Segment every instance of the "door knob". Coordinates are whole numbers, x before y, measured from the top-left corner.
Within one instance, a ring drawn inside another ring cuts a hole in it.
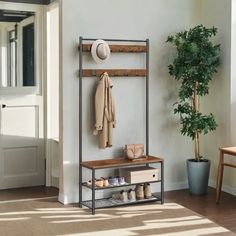
[[[4,104],[2,104],[2,108],[5,108],[7,106]]]

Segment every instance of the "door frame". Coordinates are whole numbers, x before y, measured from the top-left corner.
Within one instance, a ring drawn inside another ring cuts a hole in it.
[[[47,45],[47,22],[46,18],[47,14],[47,6],[43,5],[35,4],[20,3],[6,2],[0,2],[0,9],[11,10],[18,10],[35,12],[35,62],[36,86],[32,87],[16,87],[12,88],[8,87],[4,88],[0,88],[0,96],[4,98],[4,97],[14,95],[22,95],[26,94],[28,95],[32,94],[39,95],[43,97],[43,130],[44,148],[45,170],[45,175],[44,186],[52,186],[47,180],[51,177],[51,170],[47,167],[48,159],[50,160],[50,156],[48,155],[47,146],[47,49],[46,51]]]
[[[57,104],[57,103],[51,101],[50,97],[52,96],[51,91],[51,82],[50,69],[48,68],[44,71],[48,74],[46,75],[47,79],[47,83],[45,83],[45,101],[46,105],[45,118],[45,131],[47,136],[45,140],[46,142],[45,147],[46,145],[46,186],[52,186],[60,188],[59,187],[59,183],[60,173],[59,173],[57,186],[55,186],[55,182],[53,179],[53,168],[54,170],[53,159],[54,147],[55,143],[57,143],[58,149],[58,166],[55,166],[58,168],[58,172],[60,171],[59,164],[59,160],[60,152],[59,147],[61,143],[59,136],[61,131],[59,129],[59,120],[60,118],[58,113],[58,117],[56,117],[58,125],[58,133],[56,137],[53,131],[54,121],[53,121],[55,117],[53,115],[51,118],[52,112],[52,106],[56,106]],[[47,13],[52,10],[56,8],[60,9],[60,2],[58,1],[53,1],[53,2],[47,5],[45,9],[46,14],[45,21],[46,19],[45,26],[48,27],[48,23]],[[47,31],[48,33],[48,28],[46,28],[46,36],[45,40],[47,49],[46,57],[45,61],[47,61],[46,66],[51,63],[50,62],[50,58],[48,57],[48,53],[50,53],[50,49],[48,43],[48,38]],[[59,102],[61,92],[58,86],[58,110],[59,110],[59,106],[61,106]],[[58,16],[59,17],[58,21],[59,25],[58,31],[58,35],[60,38],[60,12]],[[58,52],[58,65],[60,62],[60,47],[59,45]],[[59,71],[58,72],[58,82],[59,84],[60,76],[60,71]],[[58,37],[58,44],[60,40]],[[60,64],[58,69],[58,70],[60,70]]]

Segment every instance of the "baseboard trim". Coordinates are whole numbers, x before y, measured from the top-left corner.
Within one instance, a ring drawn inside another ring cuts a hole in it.
[[[171,191],[184,189],[188,188],[188,183],[187,181],[183,181],[181,182],[169,183],[165,184],[165,191]]]
[[[222,184],[222,191],[230,194],[236,196],[236,188],[234,188],[230,186],[224,184],[223,186]],[[216,188],[216,181],[214,180],[209,180],[209,186],[215,188]]]

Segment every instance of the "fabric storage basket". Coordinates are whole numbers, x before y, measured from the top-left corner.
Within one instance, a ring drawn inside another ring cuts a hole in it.
[[[157,168],[142,166],[140,167],[124,168],[120,168],[119,171],[119,175],[124,177],[126,182],[133,184],[138,183],[150,182],[159,180],[159,171]]]

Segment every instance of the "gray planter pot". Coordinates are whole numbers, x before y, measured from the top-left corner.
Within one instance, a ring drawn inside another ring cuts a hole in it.
[[[187,162],[187,170],[189,187],[190,193],[194,195],[206,195],[207,193],[208,184],[210,168],[210,161],[208,160],[203,161],[199,162],[195,162],[194,159],[188,159]]]

